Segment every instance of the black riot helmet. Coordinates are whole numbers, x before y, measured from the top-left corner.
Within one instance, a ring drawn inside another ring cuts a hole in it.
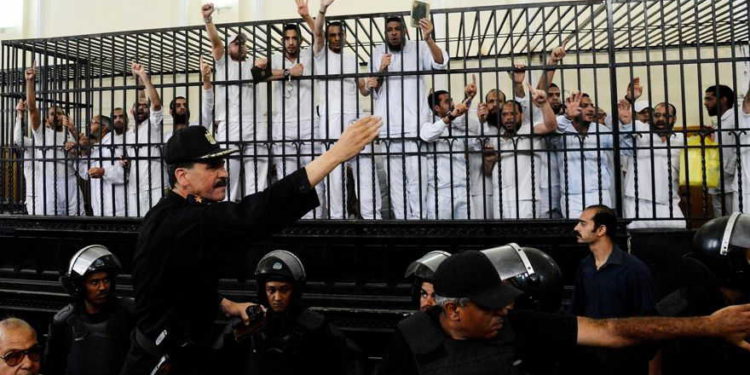
[[[64,287],[72,297],[77,299],[85,296],[83,283],[87,274],[100,272],[107,272],[111,283],[111,295],[114,295],[115,285],[115,278],[122,268],[118,258],[103,245],[97,244],[93,244],[80,249],[71,259],[66,273],[61,277],[61,281]]]
[[[734,214],[713,219],[701,226],[696,232],[693,239],[693,245],[700,258],[716,275],[726,286],[743,290],[750,290],[750,260],[748,254],[750,247],[750,214],[732,213]]]
[[[449,257],[452,255],[446,251],[440,250],[435,250],[427,253],[420,258],[412,262],[407,268],[404,277],[412,280],[412,291],[411,289],[412,300],[419,305],[421,288],[423,282],[432,282],[434,274],[440,264]]]
[[[562,272],[556,262],[549,256],[537,248],[521,247],[513,242],[502,246],[480,251],[490,259],[502,280],[511,284],[525,293],[515,301],[518,307],[550,312],[559,311],[561,307],[563,286]]]
[[[265,285],[267,281],[283,281],[292,283],[294,287],[293,292],[293,303],[297,303],[302,292],[306,279],[306,274],[304,266],[298,257],[292,253],[286,250],[273,250],[262,257],[256,266],[255,275],[258,291],[258,297],[261,303],[267,306],[268,302],[265,291]]]

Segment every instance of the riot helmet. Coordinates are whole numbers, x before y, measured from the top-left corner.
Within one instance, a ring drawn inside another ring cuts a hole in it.
[[[265,291],[265,284],[269,281],[279,281],[290,282],[293,286],[293,295],[292,299],[293,303],[299,300],[306,278],[306,274],[304,266],[298,257],[292,253],[286,250],[273,250],[262,257],[256,266],[255,275],[258,292],[258,297],[262,304],[267,305],[269,304]]]
[[[440,250],[435,250],[427,253],[420,258],[412,262],[407,268],[404,277],[412,281],[411,293],[412,301],[419,306],[422,292],[422,287],[424,282],[432,283],[434,274],[440,264],[452,255],[446,251]]]
[[[713,219],[701,226],[696,232],[693,239],[693,245],[700,258],[716,275],[726,286],[744,290],[750,290],[750,214],[732,213],[734,214]]]
[[[540,250],[529,247],[522,247],[514,243],[510,243],[502,246],[480,251],[490,259],[502,280],[511,284],[525,293],[515,301],[517,306],[541,311],[557,311],[561,308],[563,285],[562,273],[556,262],[549,256]]]
[[[110,290],[115,291],[115,278],[122,268],[121,264],[117,257],[112,253],[103,245],[97,244],[93,244],[80,249],[71,259],[66,273],[61,277],[61,281],[64,287],[73,298],[81,298],[85,295],[83,283],[88,274],[99,272],[107,272],[110,279],[111,286]]]

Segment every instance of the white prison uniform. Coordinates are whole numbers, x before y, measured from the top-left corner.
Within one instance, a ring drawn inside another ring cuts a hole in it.
[[[468,149],[466,114],[453,120],[450,125],[445,123],[441,118],[434,116],[434,122],[425,122],[420,129],[420,138],[428,143],[426,150],[425,165],[424,167],[427,171],[427,192],[425,202],[427,219],[468,219],[467,182],[467,174],[466,165],[468,161],[466,155]]]
[[[664,227],[685,228],[685,220],[669,220],[685,218],[679,207],[679,155],[685,144],[683,134],[674,133],[665,141],[657,134],[652,132],[649,125],[635,120],[635,131],[632,124],[623,124],[620,128],[622,153],[630,156],[624,191],[625,198],[624,205],[624,217],[635,219],[628,228]],[[664,219],[662,220],[639,220],[641,219]]]
[[[267,180],[268,164],[267,125],[262,116],[265,111],[265,84],[254,84],[250,82],[241,84],[215,84],[215,101],[214,118],[216,122],[216,140],[226,148],[241,149],[242,153],[229,156],[227,169],[229,176],[227,192],[227,200],[239,201],[242,197],[265,189]],[[216,81],[252,80],[253,61],[249,59],[241,62],[230,59],[227,65],[227,53],[215,62],[216,73],[215,77]],[[212,129],[214,125],[207,120],[214,102],[214,94],[208,95],[211,90],[203,90],[202,120],[207,128]],[[240,178],[242,169],[244,169],[244,182]],[[245,142],[242,148],[240,142]]]
[[[739,128],[747,131],[740,136],[740,144],[742,145],[740,151],[741,171],[736,172],[741,175],[742,205],[742,213],[750,213],[750,132],[750,113],[746,113],[739,107]],[[740,204],[739,199],[735,199],[734,206],[734,211],[740,211]]]
[[[405,150],[412,152],[422,151],[418,141],[405,140],[401,137],[410,138],[418,137],[419,127],[425,122],[430,120],[432,116],[427,104],[427,89],[428,77],[418,75],[388,76],[379,89],[373,91],[373,114],[382,118],[384,123],[380,131],[381,139],[389,139],[390,145],[386,148],[391,154],[387,156],[386,169],[390,201],[395,219],[418,219],[421,215],[420,209],[426,193],[425,177],[425,169],[419,166],[424,163],[424,159],[417,155],[400,155]],[[436,63],[426,42],[406,41],[401,51],[389,51],[385,44],[374,46],[370,64],[371,72],[376,72],[379,68],[382,56],[387,53],[392,53],[392,60],[388,68],[388,72],[408,72],[438,70],[445,70],[449,61],[448,54],[441,48],[443,63]]]
[[[326,75],[332,78],[317,80],[316,95],[320,98],[318,108],[319,116],[320,138],[325,139],[327,145],[332,145],[334,140],[338,139],[345,128],[359,117],[357,82],[354,77],[346,78],[339,78],[339,74],[355,74],[358,70],[356,57],[352,52],[335,53],[326,48],[316,55],[314,63],[316,75]],[[333,170],[325,181],[329,214],[329,219],[345,219],[347,196],[345,167],[351,167],[355,184],[354,188],[360,206],[359,210],[363,219],[381,219],[381,201],[377,175],[374,171],[374,166],[372,154],[372,147],[368,146],[358,157],[349,161]]]
[[[43,180],[43,184],[39,192],[43,206],[43,212],[47,215],[78,215],[83,213],[77,181],[75,160],[64,149],[65,142],[76,142],[75,138],[65,128],[60,132],[42,125],[33,131],[34,145],[40,151],[38,155],[42,161],[34,166],[40,169],[34,172],[36,178]]]
[[[79,159],[79,175],[90,182],[91,203],[94,216],[126,216],[125,202],[127,198],[125,190],[125,169],[120,162],[123,152],[125,135],[109,132],[102,139],[99,144],[94,145],[90,156]],[[99,167],[105,169],[102,178],[92,178],[87,172],[92,167]]]
[[[610,189],[612,185],[611,154],[613,146],[611,130],[603,125],[591,122],[586,134],[579,134],[572,122],[564,116],[558,116],[557,120],[558,124],[557,132],[560,136],[554,140],[558,151],[558,163],[560,178],[562,216],[569,218],[578,218],[585,207],[596,204],[611,206],[611,200]]]
[[[161,158],[161,147],[163,143],[162,123],[163,117],[163,110],[155,110],[151,107],[149,119],[138,124],[126,132],[126,151],[129,162],[129,172],[127,186],[128,202],[127,215],[144,217],[150,208],[157,204],[163,194],[163,189],[168,183],[166,171],[166,166],[163,166]]]
[[[497,136],[497,128],[490,126],[485,122],[481,124],[477,119],[469,118],[469,133],[473,137],[469,142],[470,152],[468,156],[469,171],[470,195],[469,203],[470,205],[469,219],[493,219],[493,192],[492,177],[484,174],[484,169],[483,165],[484,161],[483,153],[485,145],[490,145],[490,139]]]
[[[22,122],[22,118],[18,115],[14,124],[13,135],[13,143],[22,150],[25,190],[25,205],[28,215],[43,215],[43,203],[40,198],[42,198],[41,186],[40,182],[42,181],[41,176],[35,178],[35,166],[39,164],[39,155],[33,145],[33,140],[29,137],[23,135]],[[36,172],[38,173],[42,170],[37,167]]]
[[[494,148],[499,152],[498,161],[495,165],[492,172],[495,219],[517,219],[538,218],[543,210],[540,187],[546,178],[541,170],[543,168],[542,159],[544,155],[543,142],[539,136],[532,136],[532,125],[526,121],[512,137],[502,135],[492,138],[491,142]]]
[[[281,53],[273,54],[271,61],[272,69],[289,69],[298,63],[303,65],[303,72],[301,77],[274,81],[272,87],[272,126],[274,161],[277,177],[282,178],[309,163],[320,150],[320,145],[313,142],[313,137],[318,138],[317,124],[314,119],[315,102],[313,95],[313,82],[308,77],[314,74],[312,50],[308,49],[301,49],[297,60],[291,61]],[[322,205],[302,217],[306,219],[323,217],[325,202],[324,184],[319,184],[315,187]]]
[[[737,182],[735,178],[737,173],[737,168],[736,139],[732,131],[735,129],[735,109],[731,108],[724,113],[719,119],[719,124],[717,124],[717,128],[722,130],[720,138],[717,142],[720,146],[722,162],[722,180],[718,187],[708,190],[712,196],[714,215],[717,217],[730,214],[737,205],[735,201],[736,200]],[[722,214],[722,201],[725,206]],[[742,118],[742,112],[739,108],[740,116]],[[722,184],[723,182],[723,193],[722,195]]]

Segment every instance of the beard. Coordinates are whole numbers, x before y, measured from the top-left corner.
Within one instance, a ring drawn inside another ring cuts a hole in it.
[[[187,112],[182,114],[177,114],[177,113],[173,115],[173,124],[176,125],[188,125],[189,119],[189,113]]]

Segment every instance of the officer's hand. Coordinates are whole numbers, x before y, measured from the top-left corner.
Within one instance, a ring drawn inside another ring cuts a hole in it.
[[[382,120],[380,117],[368,116],[357,121],[347,127],[338,140],[331,149],[332,152],[339,162],[343,162],[352,158],[362,151],[365,146],[373,141],[378,136],[380,127],[382,126]]]
[[[724,338],[727,341],[745,350],[750,351],[750,343],[747,342],[746,339],[750,333],[750,304],[735,305],[724,308],[715,312],[708,317],[711,331],[716,336]]]
[[[245,325],[249,325],[250,321],[248,316],[245,310],[254,303],[240,303],[236,302],[223,298],[221,302],[221,308],[224,313],[226,317],[239,317]]]

